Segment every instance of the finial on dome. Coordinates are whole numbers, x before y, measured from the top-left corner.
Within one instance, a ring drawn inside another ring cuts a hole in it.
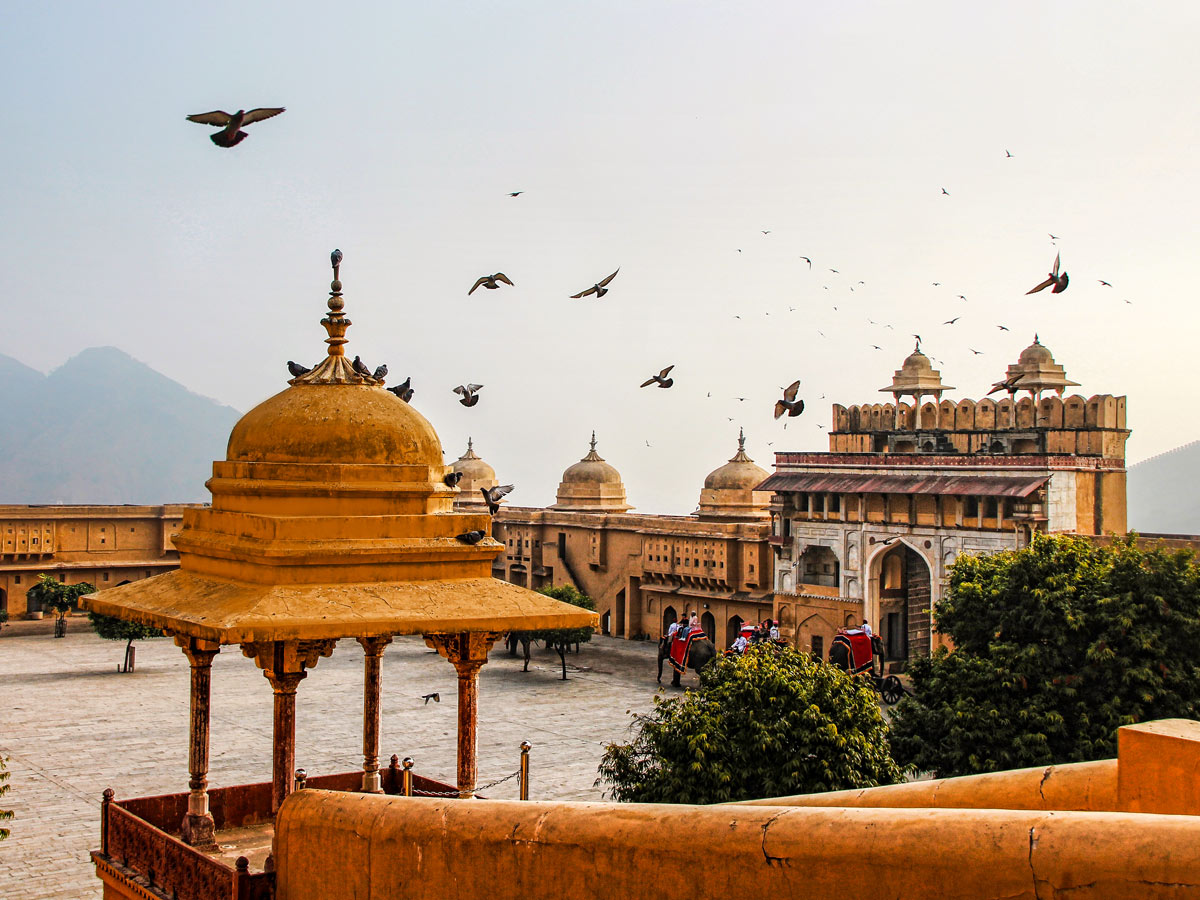
[[[590,449],[593,453],[595,450],[597,441],[596,440],[596,435],[594,429],[593,429],[591,437],[590,445]]]
[[[744,451],[745,447],[745,443],[744,428],[739,427],[739,451]]]
[[[920,352],[920,347],[921,341],[920,337],[916,337],[914,352]]]
[[[329,312],[321,321],[328,335],[325,342],[328,346],[327,357],[309,372],[290,380],[289,384],[359,384],[375,386],[382,385],[382,380],[355,371],[353,365],[345,358],[344,345],[349,342],[344,335],[352,322],[343,312],[342,285],[340,278],[340,265],[343,259],[342,251],[336,249],[329,254],[334,277],[330,285],[330,294],[327,304]]]
[[[468,451],[472,451],[473,449],[473,438],[469,436],[468,441]]]
[[[1039,344],[1040,342],[1039,337],[1037,333],[1035,333],[1034,344]]]

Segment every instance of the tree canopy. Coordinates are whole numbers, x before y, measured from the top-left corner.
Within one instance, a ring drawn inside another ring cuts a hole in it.
[[[699,689],[673,699],[655,698],[655,711],[637,719],[635,738],[628,744],[609,744],[602,760],[597,783],[606,782],[615,800],[643,802],[711,803],[890,784],[899,781],[902,773],[891,757],[886,726],[872,684],[866,677],[853,677],[835,667],[792,649],[754,646],[743,655],[718,659],[699,672]]]
[[[558,652],[562,666],[562,680],[567,679],[565,656],[567,648],[571,645],[589,642],[594,630],[590,625],[577,628],[547,629],[528,632],[529,639],[540,640]],[[538,592],[566,603],[592,611],[596,609],[595,601],[569,583],[560,586],[541,588]]]
[[[101,638],[126,642],[124,664],[119,671],[126,672],[134,672],[135,664],[134,641],[164,636],[163,632],[157,628],[126,620],[89,611],[89,619],[96,632]]]
[[[1196,649],[1200,644],[1200,572],[1191,553],[1139,547],[1135,534],[1101,547],[1084,538],[1035,534],[1028,548],[986,556],[961,556],[952,567],[948,592],[935,611],[936,626],[953,640],[955,648],[912,663],[913,696],[903,699],[893,712],[893,745],[899,762],[944,776],[1115,757],[1117,729],[1123,725],[1164,717],[1196,718],[1200,712],[1200,673]]]
[[[30,587],[27,593],[27,600],[41,608],[48,608],[56,613],[55,637],[64,637],[66,632],[66,616],[82,595],[95,592],[95,587],[85,581],[70,586],[47,574],[42,574],[34,585]]]

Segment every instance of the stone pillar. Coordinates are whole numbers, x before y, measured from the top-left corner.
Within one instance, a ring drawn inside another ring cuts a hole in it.
[[[381,711],[381,663],[383,652],[392,639],[390,635],[361,638],[357,639],[364,651],[363,772],[362,791],[372,793],[382,793],[381,778],[379,770],[379,754]]]
[[[188,807],[181,826],[181,838],[194,847],[214,844],[215,823],[208,807],[207,780],[209,765],[209,747],[211,667],[213,658],[219,651],[219,644],[181,635],[176,635],[175,640],[187,657],[191,666],[189,732],[189,790]]]
[[[460,798],[473,798],[477,780],[477,729],[478,671],[487,660],[488,651],[501,634],[495,633],[457,633],[453,634],[428,634],[424,636],[426,643],[454,665],[458,675],[457,786]]]
[[[293,791],[295,763],[295,696],[298,685],[319,658],[331,656],[336,640],[314,640],[273,641],[242,644],[243,654],[253,659],[270,683],[274,692],[272,794],[272,814],[276,813],[284,800]]]

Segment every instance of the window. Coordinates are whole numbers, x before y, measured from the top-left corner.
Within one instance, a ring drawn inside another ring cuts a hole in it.
[[[753,574],[755,570],[755,568],[753,564],[749,564],[749,571],[752,575]]]
[[[61,574],[58,576],[60,584],[61,583],[65,583],[65,574]]]
[[[14,575],[14,583],[18,585],[22,583],[20,575],[16,575],[15,577]]]
[[[130,527],[129,531],[131,532],[129,533],[133,533],[135,532],[135,528],[134,527]]]
[[[33,537],[32,539],[31,537],[31,543],[35,545],[39,544],[39,540],[37,537]]]
[[[102,574],[102,581],[106,582],[109,581],[109,573],[106,572]]]
[[[145,570],[145,577],[149,578],[150,577],[152,576],[152,571],[150,570]]]
[[[697,567],[701,566],[700,565],[700,561],[697,557],[694,560],[694,565]]]
[[[964,516],[968,518],[977,518],[979,514],[979,502],[977,497],[966,497],[964,504]]]

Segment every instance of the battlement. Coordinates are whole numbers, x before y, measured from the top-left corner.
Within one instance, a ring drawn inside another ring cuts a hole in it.
[[[848,406],[832,405],[831,453],[862,453],[881,452],[959,454],[993,453],[1010,455],[1061,454],[1124,459],[1126,438],[1126,397],[1101,394],[1086,399],[1082,396],[1014,397],[928,401],[917,406],[909,403],[873,403]]]

